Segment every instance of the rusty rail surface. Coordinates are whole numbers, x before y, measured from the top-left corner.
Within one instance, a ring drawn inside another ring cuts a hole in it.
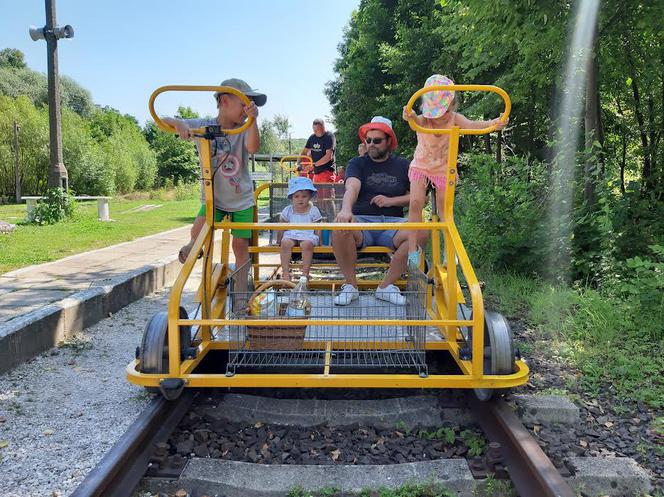
[[[196,394],[193,390],[187,389],[176,401],[168,401],[160,396],[154,399],[132,424],[120,439],[69,497],[124,497],[131,495],[145,473],[155,445],[166,440],[190,407]]]
[[[489,440],[499,442],[506,462],[510,478],[518,493],[522,497],[572,497],[576,495],[511,408],[506,402],[500,399],[495,399],[488,402],[479,402],[473,395],[468,394],[469,404],[476,418]]]

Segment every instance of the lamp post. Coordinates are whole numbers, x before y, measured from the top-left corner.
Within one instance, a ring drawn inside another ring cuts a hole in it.
[[[55,0],[45,0],[46,24],[43,28],[30,27],[29,32],[33,41],[45,39],[47,44],[48,88],[49,114],[50,162],[48,181],[48,187],[61,187],[66,191],[68,187],[68,175],[62,157],[62,140],[60,122],[60,100],[57,51],[57,40],[63,38],[71,38],[75,35],[72,26],[68,25],[62,27],[56,26]]]

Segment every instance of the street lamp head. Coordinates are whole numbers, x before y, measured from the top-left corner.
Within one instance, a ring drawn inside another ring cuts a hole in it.
[[[30,26],[29,31],[30,36],[33,41],[37,41],[41,39],[45,39],[45,37],[44,28],[38,28],[34,26]]]
[[[73,38],[74,36],[74,30],[72,26],[70,25],[66,25],[62,27],[59,27],[61,26],[55,27],[53,31],[56,38],[56,39],[67,38]]]

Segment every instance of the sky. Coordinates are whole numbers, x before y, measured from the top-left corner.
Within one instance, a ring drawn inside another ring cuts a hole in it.
[[[333,66],[343,31],[360,0],[337,0],[330,2],[256,0],[239,2],[190,0],[185,2],[146,0],[55,0],[57,4],[57,24],[71,24],[76,32],[73,39],[60,41],[58,45],[59,70],[90,91],[96,104],[116,108],[121,112],[133,115],[142,124],[149,118],[148,99],[153,89],[170,84],[216,85],[228,77],[239,77],[268,96],[267,104],[260,109],[259,119],[285,113],[292,124],[292,137],[309,137],[313,118],[331,116],[330,107],[324,92],[325,83],[334,77]],[[46,42],[32,41],[27,31],[31,24],[41,28],[45,23],[44,0],[0,0],[0,50],[9,47],[22,50],[29,68],[46,73]],[[216,115],[215,103],[209,93],[161,94],[154,103],[159,115],[173,115],[179,105],[189,106],[202,115]]]

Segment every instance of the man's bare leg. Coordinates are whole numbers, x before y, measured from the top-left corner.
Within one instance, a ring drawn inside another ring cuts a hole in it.
[[[334,231],[332,234],[332,245],[336,260],[345,279],[346,283],[350,284],[357,289],[356,271],[355,270],[357,258],[357,246],[362,244],[362,238],[363,236],[361,231],[347,231]]]

